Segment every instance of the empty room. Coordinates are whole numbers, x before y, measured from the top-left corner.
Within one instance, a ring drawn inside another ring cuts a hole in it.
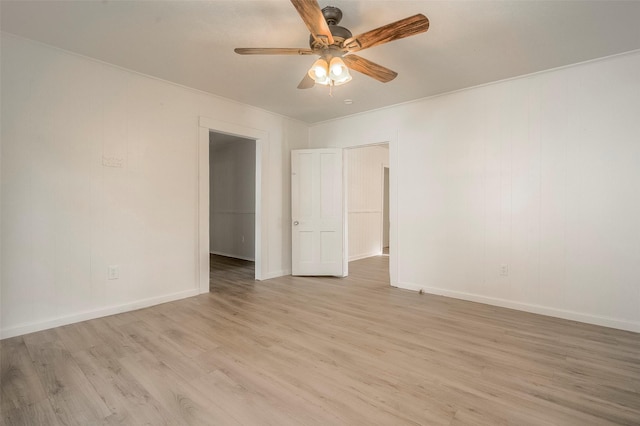
[[[0,425],[640,425],[640,1],[259,0],[226,1],[0,0]]]

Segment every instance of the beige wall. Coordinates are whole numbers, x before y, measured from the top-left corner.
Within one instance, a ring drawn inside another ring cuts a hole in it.
[[[391,193],[391,239],[397,249],[391,252],[391,279],[396,286],[611,326],[640,331],[640,130],[640,52],[623,55],[430,98],[312,126],[310,132],[310,147],[345,147],[390,141]],[[507,267],[507,275],[501,274],[503,264]]]
[[[1,65],[2,113],[1,245],[2,336],[6,337],[197,294],[199,290],[198,274],[199,154],[199,118],[203,117],[260,130],[267,136],[264,144],[263,195],[265,252],[262,261],[263,276],[281,275],[290,270],[290,232],[281,225],[289,222],[290,149],[307,147],[309,127],[298,121],[101,63],[11,36],[2,35]],[[118,265],[120,278],[107,280],[108,267]]]

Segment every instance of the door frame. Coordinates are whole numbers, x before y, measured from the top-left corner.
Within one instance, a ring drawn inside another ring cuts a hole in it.
[[[209,132],[221,133],[254,140],[256,144],[255,187],[255,280],[262,280],[264,275],[263,267],[266,263],[267,245],[266,233],[267,227],[267,204],[262,195],[266,188],[269,167],[267,155],[269,151],[269,143],[268,132],[262,130],[201,116],[199,120],[198,165],[198,209],[197,238],[198,242],[196,250],[197,262],[196,278],[199,293],[208,293],[210,285],[210,269],[209,258],[210,252],[209,229],[209,189]]]
[[[343,145],[339,144],[330,146],[340,147],[345,150],[385,144],[389,145],[389,216],[390,224],[389,235],[389,277],[391,286],[398,287],[399,277],[399,269],[398,265],[399,261],[400,249],[398,245],[398,227],[397,223],[398,211],[398,141],[398,136],[396,132],[393,132],[386,137],[381,138],[377,141],[372,141],[369,139],[360,143],[350,141]],[[348,263],[348,230],[349,229],[345,229],[344,240],[345,238],[345,263]],[[348,199],[345,199],[345,223],[348,228],[348,216],[347,205]],[[347,176],[345,175],[343,183],[345,187],[345,197],[349,195],[346,194]]]
[[[343,164],[343,185],[344,205],[345,239],[344,250],[346,251],[345,262],[346,268],[351,260],[348,244],[349,238],[348,221],[349,223],[349,199],[351,195],[349,193],[350,184],[349,179],[349,158],[352,152],[361,149],[373,147],[386,147],[387,151],[391,150],[389,141],[380,142],[351,146],[343,148],[344,155]],[[381,196],[380,213],[380,226],[377,230],[379,234],[379,254],[382,255],[383,249],[383,236],[384,198],[384,194]],[[381,174],[380,183],[381,193],[384,192],[384,170],[389,169],[390,159],[390,155],[387,155],[387,164],[381,164]],[[355,260],[361,259],[358,255]]]
[[[390,220],[390,217],[390,181],[390,168],[389,164],[385,165],[382,165],[382,205],[381,210],[382,216],[381,220],[382,224],[380,242],[381,240],[381,255],[384,251],[384,231],[385,223],[384,219],[385,215],[385,211]],[[385,186],[385,170],[388,177],[388,192],[387,199],[385,204],[385,198],[384,194]],[[390,242],[389,240],[389,250],[390,248]],[[390,233],[390,229],[387,231]],[[390,235],[387,237],[390,239]]]

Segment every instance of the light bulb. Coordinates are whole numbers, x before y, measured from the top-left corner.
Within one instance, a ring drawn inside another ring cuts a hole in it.
[[[331,65],[331,69],[330,71],[332,75],[339,76],[342,74],[343,70],[344,67],[339,63],[335,63]]]
[[[315,82],[321,84],[325,84],[320,82],[328,78],[328,64],[324,59],[320,58],[321,59],[316,60],[310,69],[309,68],[308,74]]]
[[[313,68],[313,71],[317,79],[323,79],[327,74],[326,70],[322,67],[318,66]]]
[[[352,78],[347,67],[342,59],[338,57],[333,57],[330,63],[330,73],[329,75],[332,80],[334,85],[341,85],[349,82]]]
[[[343,79],[346,74],[348,74],[348,70],[343,61],[340,57],[335,57],[331,59],[330,66],[330,78],[334,80],[339,80]]]

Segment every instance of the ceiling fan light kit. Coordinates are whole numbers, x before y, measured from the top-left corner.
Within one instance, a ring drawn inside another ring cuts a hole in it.
[[[317,59],[307,73],[314,80],[315,84],[338,86],[349,82],[352,78],[345,63],[341,58],[336,56],[332,58],[328,61],[324,58]]]
[[[417,14],[412,16],[355,36],[347,29],[337,25],[342,18],[342,12],[338,7],[330,6],[320,9],[317,0],[290,0],[310,32],[309,49],[299,48],[236,48],[235,52],[243,55],[256,54],[279,55],[304,55],[315,54],[319,56],[297,87],[300,89],[308,89],[317,84],[331,87],[345,84],[353,79],[348,69],[357,71],[384,83],[391,81],[397,76],[396,72],[354,54],[354,52],[424,32],[429,29],[429,21],[425,15]]]

